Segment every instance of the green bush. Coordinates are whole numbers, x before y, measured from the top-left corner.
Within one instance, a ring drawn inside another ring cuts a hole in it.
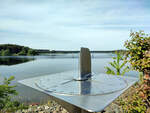
[[[121,99],[120,100],[120,104],[122,108],[124,113],[146,113],[147,109],[147,104],[143,98],[141,98],[140,94],[140,90],[139,89],[141,86],[141,84],[136,84],[134,88],[135,92],[134,94],[128,96],[128,97]]]
[[[129,62],[130,62],[133,69],[138,71],[141,72],[145,72],[150,71],[150,35],[149,37],[147,33],[146,35],[143,31],[138,31],[140,32],[131,32],[130,35],[131,39],[126,41],[125,44],[125,46],[128,50],[126,55],[128,59],[129,57]]]
[[[149,113],[150,111],[150,36],[149,36],[142,31],[138,31],[140,32],[131,32],[130,36],[131,38],[132,39],[125,42],[125,46],[128,50],[126,56],[127,59],[130,63],[133,69],[140,72],[140,78],[142,82],[140,83],[136,89],[136,91],[134,95],[128,97],[128,99],[124,100],[126,99],[121,100],[121,102],[120,102],[125,113]],[[145,77],[142,77],[143,76]]]
[[[13,85],[10,85],[11,81],[15,78],[12,76],[11,77],[7,79],[6,77],[1,85],[0,83],[0,112],[11,112],[15,111],[19,109],[23,109],[28,107],[26,106],[25,106],[17,101],[13,100],[12,101],[12,96],[16,96],[18,94],[14,88],[15,87],[17,86]]]

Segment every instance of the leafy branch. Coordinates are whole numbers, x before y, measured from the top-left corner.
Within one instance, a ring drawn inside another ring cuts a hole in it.
[[[117,56],[112,58],[115,60],[111,62],[109,62],[109,65],[112,67],[105,66],[107,67],[105,67],[107,71],[106,72],[107,74],[118,75],[122,75],[122,77],[125,73],[130,71],[130,70],[129,66],[126,66],[127,63],[128,62],[123,60],[123,55],[119,52],[116,53]],[[123,61],[122,63],[120,62]]]
[[[12,80],[14,80],[14,76],[12,76],[8,78],[5,78],[2,84],[0,84],[0,112],[11,112],[15,111],[19,109],[23,109],[28,107],[26,106],[25,106],[17,101],[13,100],[12,101],[12,96],[16,96],[18,94],[16,90],[14,88],[17,86],[15,85],[10,85]]]

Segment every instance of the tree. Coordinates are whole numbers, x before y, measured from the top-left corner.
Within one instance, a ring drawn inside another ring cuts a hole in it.
[[[10,56],[11,54],[10,55],[10,50],[9,49],[3,50],[2,48],[1,52],[1,56]]]
[[[110,64],[112,68],[111,68],[107,66],[105,68],[107,69],[106,73],[108,74],[117,75],[123,75],[127,72],[129,71],[129,66],[126,66],[127,61],[123,61],[123,55],[119,52],[116,53],[117,57],[113,57],[114,61],[113,62],[109,62],[109,64]],[[121,62],[122,60],[122,64]]]
[[[28,56],[35,55],[36,55],[36,54],[35,50],[31,49],[29,49],[27,54]]]
[[[14,88],[15,87],[17,86],[13,85],[10,85],[11,81],[15,78],[12,76],[10,77],[7,79],[6,77],[1,85],[0,83],[0,112],[4,113],[8,111],[11,112],[19,109],[28,108],[22,104],[21,104],[17,101],[12,100],[12,96],[14,96],[18,94]]]
[[[4,108],[6,104],[6,100],[10,99],[10,94],[15,95],[18,93],[13,89],[15,86],[9,86],[10,82],[11,81],[15,78],[13,77],[11,77],[7,79],[5,78],[4,82],[1,86],[0,84],[0,109],[3,109]]]
[[[3,51],[3,48],[0,52],[0,56],[3,56],[4,49]]]
[[[19,55],[25,56],[26,55],[26,51],[24,47],[18,54]]]
[[[6,49],[4,53],[4,56],[10,56],[11,54],[10,55],[10,50],[8,49]]]

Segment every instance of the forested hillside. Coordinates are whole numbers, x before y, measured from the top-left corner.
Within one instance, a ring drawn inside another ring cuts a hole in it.
[[[28,47],[18,45],[12,44],[0,44],[0,56],[28,56],[26,55],[30,56],[34,55],[38,55],[38,53],[36,52],[37,51]]]

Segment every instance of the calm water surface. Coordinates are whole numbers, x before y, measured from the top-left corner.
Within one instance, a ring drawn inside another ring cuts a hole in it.
[[[47,95],[34,90],[34,89],[27,87],[17,83],[18,80],[20,80],[28,78],[35,77],[39,76],[48,75],[61,72],[73,70],[78,70],[79,66],[79,61],[78,54],[55,54],[51,55],[44,56],[24,57],[0,57],[0,81],[2,81],[2,77],[16,76],[15,77],[15,81],[14,79],[13,84],[17,84],[16,90],[19,92],[19,96],[16,98],[27,103],[30,102],[40,102],[42,103],[47,101],[49,97]],[[108,65],[108,62],[112,61],[113,54],[101,54],[96,53],[92,54],[92,71],[97,74],[100,73],[105,73],[105,71],[106,71],[104,67]],[[137,72],[132,72],[134,71],[126,73],[126,76],[132,76],[137,77]]]

